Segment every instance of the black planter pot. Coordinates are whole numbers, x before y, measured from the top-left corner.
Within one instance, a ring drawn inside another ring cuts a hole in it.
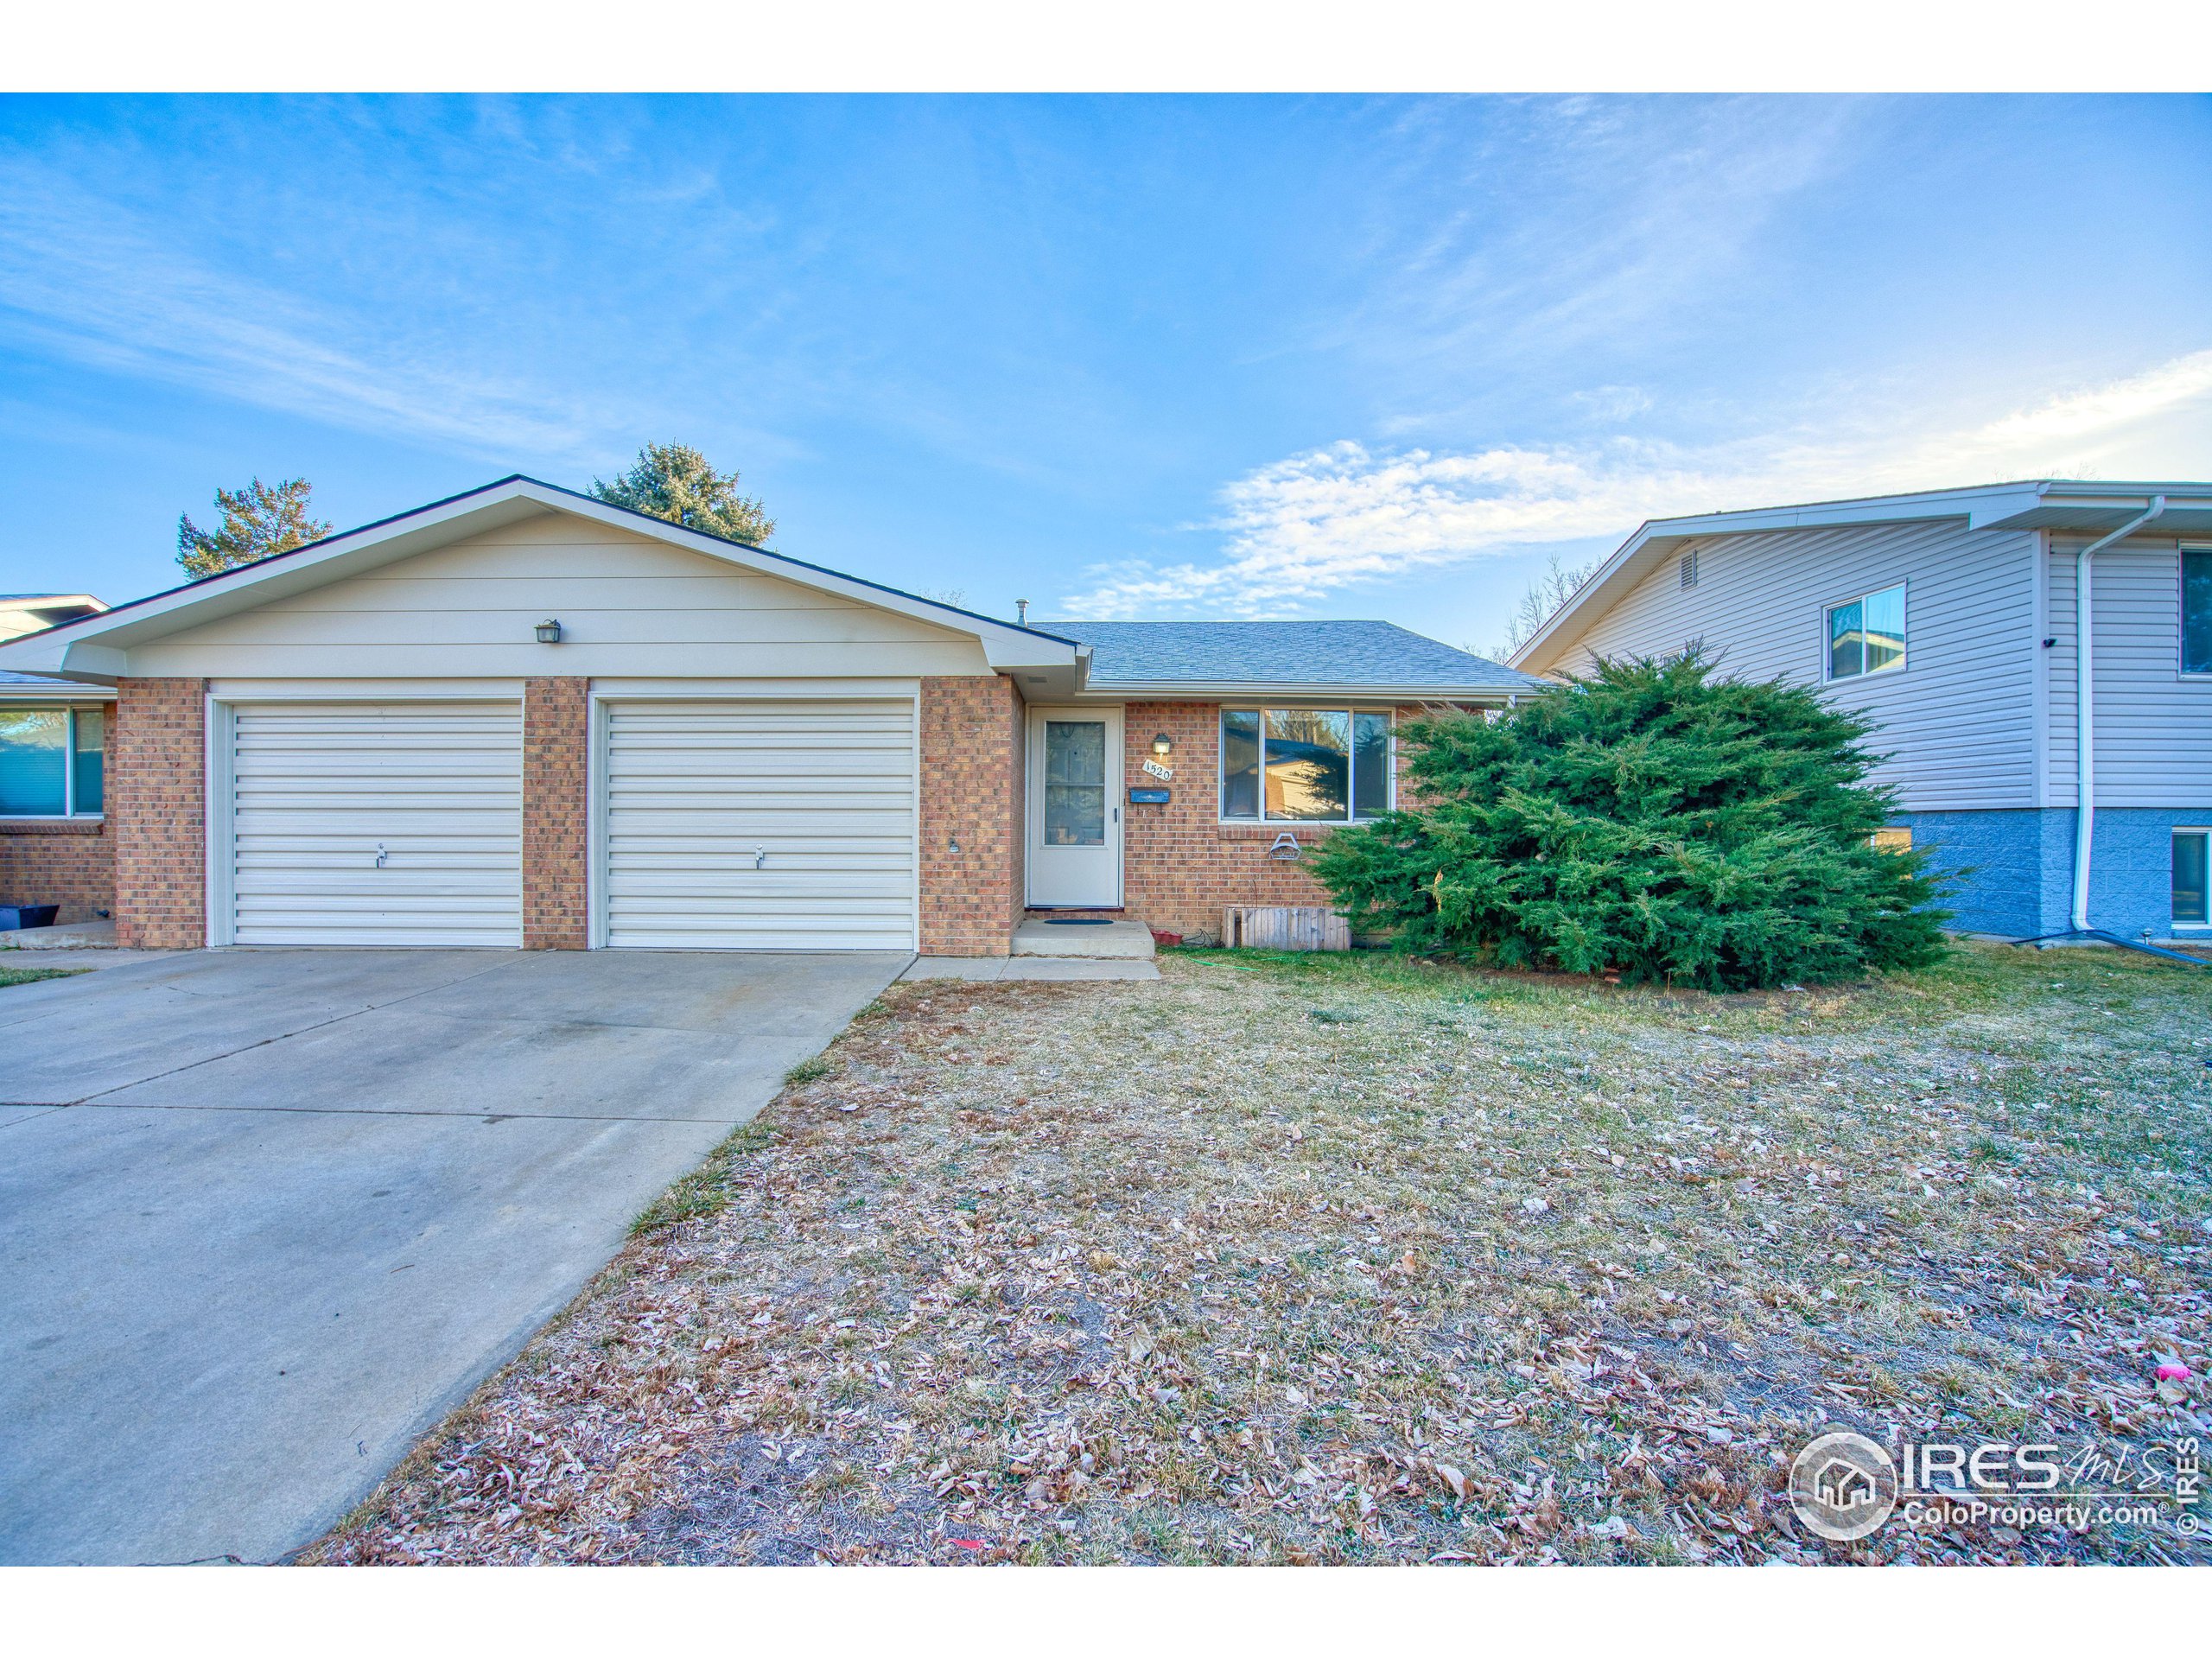
[[[0,906],[0,931],[46,927],[54,925],[59,907],[55,905]]]

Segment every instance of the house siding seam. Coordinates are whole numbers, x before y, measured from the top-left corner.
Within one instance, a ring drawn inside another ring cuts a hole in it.
[[[992,675],[923,677],[919,685],[920,793],[918,866],[920,953],[933,956],[1006,956],[1024,902],[1023,703],[1010,678]]]
[[[524,948],[527,950],[583,950],[588,944],[589,679],[580,676],[529,679],[524,686],[522,744],[522,892]]]
[[[112,850],[117,944],[124,948],[194,949],[207,944],[205,721],[207,682],[198,677],[124,678],[118,683],[115,729],[110,739],[105,805]]]
[[[0,821],[0,905],[57,904],[57,924],[79,923],[113,910],[115,892],[113,843],[100,819]]]

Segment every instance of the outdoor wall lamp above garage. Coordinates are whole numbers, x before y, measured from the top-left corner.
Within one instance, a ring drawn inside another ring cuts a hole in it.
[[[1165,757],[1172,752],[1173,745],[1171,738],[1165,732],[1155,735],[1152,742],[1152,750],[1156,756]]]
[[[559,643],[563,637],[563,626],[557,619],[548,619],[535,625],[535,634],[538,642],[550,645]]]

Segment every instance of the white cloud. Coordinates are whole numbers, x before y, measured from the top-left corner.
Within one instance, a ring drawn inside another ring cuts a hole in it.
[[[1224,556],[1211,563],[1097,568],[1098,586],[1060,601],[1065,615],[1106,617],[1202,611],[1241,616],[1287,613],[1341,589],[1552,543],[1627,534],[1644,518],[2024,477],[2202,474],[2212,439],[2212,351],[2203,351],[2111,383],[2072,391],[1964,427],[1764,436],[1698,448],[1627,440],[1575,448],[1499,448],[1459,455],[1421,449],[1380,454],[1350,441],[1286,459],[1236,480],[1223,492]]]
[[[85,195],[32,165],[0,169],[0,317],[19,339],[95,367],[165,380],[358,430],[446,443],[488,455],[573,456],[587,451],[606,411],[565,408],[542,388],[456,369],[447,357],[413,351],[388,327],[203,264],[115,203]]]

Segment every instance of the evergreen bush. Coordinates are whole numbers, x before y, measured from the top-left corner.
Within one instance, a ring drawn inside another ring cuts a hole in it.
[[[1715,679],[1709,659],[1694,651],[1675,658],[1599,662],[1593,672],[1491,716],[1440,710],[1400,726],[1401,774],[1412,806],[1331,836],[1310,864],[1357,930],[1389,932],[1402,949],[1510,968],[1541,968],[1726,991],[1826,981],[1930,963],[1946,949],[1925,851],[1877,849],[1870,839],[1895,810],[1888,791],[1868,785],[1870,722],[1796,685]]]

